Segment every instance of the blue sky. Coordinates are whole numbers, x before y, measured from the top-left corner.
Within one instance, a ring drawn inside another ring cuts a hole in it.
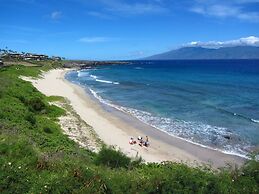
[[[166,51],[176,48],[186,44],[200,42],[205,44],[210,41],[221,42],[233,40],[251,36],[259,37],[259,0],[23,0],[0,0],[0,48],[7,47],[14,50],[48,54],[49,55],[57,55],[72,59],[130,59],[139,58]]]

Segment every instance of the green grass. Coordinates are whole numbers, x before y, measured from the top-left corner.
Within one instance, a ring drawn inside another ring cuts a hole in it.
[[[259,193],[259,163],[253,160],[249,162],[239,169],[226,168],[216,172],[208,168],[191,168],[184,164],[171,163],[159,164],[143,164],[138,161],[133,161],[120,152],[109,148],[105,147],[97,154],[81,148],[75,143],[62,133],[60,126],[56,122],[58,117],[65,114],[65,110],[53,105],[49,105],[49,102],[64,100],[62,97],[46,97],[38,91],[28,82],[19,79],[19,76],[39,76],[40,72],[48,70],[57,66],[48,64],[46,66],[36,67],[13,66],[0,69],[0,193],[189,193],[240,193],[244,194],[249,193]]]

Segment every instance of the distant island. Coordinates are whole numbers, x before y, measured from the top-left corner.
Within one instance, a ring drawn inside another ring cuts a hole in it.
[[[207,59],[259,59],[259,47],[251,46],[235,46],[233,47],[209,48],[199,47],[184,47],[159,54],[151,56],[144,58],[144,60],[178,60]]]

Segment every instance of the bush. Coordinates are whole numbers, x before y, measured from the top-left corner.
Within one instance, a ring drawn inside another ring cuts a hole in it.
[[[53,118],[57,118],[63,115],[65,115],[66,111],[61,108],[58,107],[54,105],[49,105],[47,109],[46,108],[48,116]]]
[[[36,123],[36,119],[34,115],[30,113],[26,115],[25,119],[33,125],[37,124]]]
[[[45,128],[43,129],[45,133],[51,134],[52,132],[51,128],[47,127],[43,127]]]
[[[27,101],[27,105],[28,105],[30,110],[35,112],[39,112],[43,111],[46,107],[45,103],[43,102],[41,98],[37,97],[35,97]]]
[[[97,156],[95,160],[95,163],[98,165],[103,165],[112,168],[120,168],[120,167],[124,168],[128,168],[131,162],[131,159],[124,154],[120,151],[116,151],[114,148],[110,147],[106,147],[104,146],[100,151]]]
[[[252,177],[257,183],[259,187],[259,163],[258,161],[254,159],[255,160],[252,160],[248,162],[244,165],[242,171],[243,169],[243,175],[250,177]]]

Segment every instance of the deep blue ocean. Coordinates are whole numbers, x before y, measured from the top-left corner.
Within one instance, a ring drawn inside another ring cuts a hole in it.
[[[86,86],[97,99],[108,105],[130,114],[141,121],[158,129],[166,132],[170,135],[176,136],[199,145],[221,150],[228,153],[244,156],[259,146],[259,60],[184,60],[179,61],[134,61],[130,64],[124,65],[117,65],[101,66],[96,68],[70,72],[66,76],[67,79],[82,86]]]

